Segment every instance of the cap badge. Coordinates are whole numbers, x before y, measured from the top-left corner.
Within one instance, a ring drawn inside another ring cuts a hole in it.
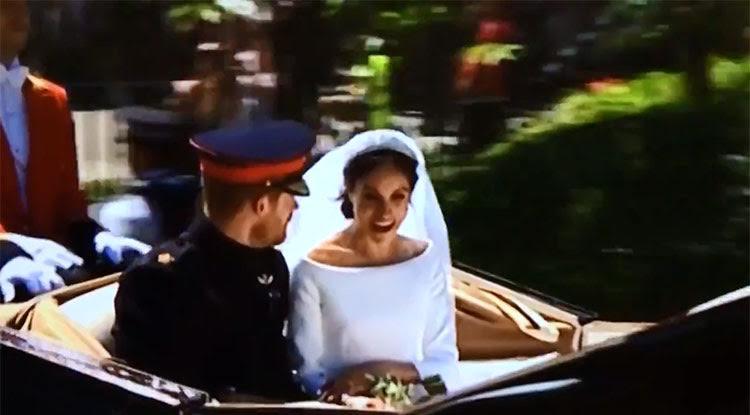
[[[259,283],[263,285],[270,285],[273,281],[274,277],[273,275],[265,274],[261,274],[261,275],[257,277]]]

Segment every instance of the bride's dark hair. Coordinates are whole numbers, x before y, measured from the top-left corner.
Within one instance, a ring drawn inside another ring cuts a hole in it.
[[[357,182],[379,167],[386,165],[390,165],[394,167],[405,176],[410,185],[410,188],[413,190],[418,178],[416,160],[398,151],[387,149],[379,149],[360,154],[352,158],[346,165],[344,169],[344,182],[345,188],[340,197],[342,201],[341,206],[341,211],[346,218],[351,219],[354,217],[354,208],[348,194],[355,186]]]

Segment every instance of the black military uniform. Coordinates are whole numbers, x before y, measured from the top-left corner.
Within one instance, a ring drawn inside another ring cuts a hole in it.
[[[284,322],[287,316],[289,275],[283,256],[273,248],[253,249],[240,244],[228,238],[206,219],[202,217],[182,236],[154,250],[122,276],[116,300],[117,320],[114,330],[117,355],[137,367],[173,380],[220,394],[228,393],[230,388],[263,396],[282,398],[292,392],[290,367],[287,360],[285,339],[282,334]]]
[[[241,394],[280,399],[300,398],[300,391],[293,381],[283,330],[288,311],[289,272],[281,253],[272,247],[251,248],[228,237],[207,218],[202,216],[180,237],[155,248],[123,274],[115,301],[116,319],[113,329],[116,356],[141,369],[181,383],[203,389],[218,397]],[[213,166],[202,166],[203,174],[227,175],[227,180],[256,180],[262,176],[269,176],[262,182],[267,186],[276,186],[292,194],[305,195],[308,190],[299,177],[301,167],[295,160],[306,157],[312,144],[312,134],[298,124],[287,122],[274,122],[248,131],[220,132],[195,143],[201,152],[210,155]],[[232,152],[231,164],[222,163],[223,156]],[[262,158],[251,160],[252,154],[261,154]],[[261,163],[259,170],[251,163]],[[216,168],[215,163],[221,163],[223,168]],[[239,159],[250,163],[238,164]]]

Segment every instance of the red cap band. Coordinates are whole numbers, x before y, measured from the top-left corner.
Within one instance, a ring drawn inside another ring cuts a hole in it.
[[[246,166],[232,166],[219,164],[212,160],[207,158],[201,158],[200,163],[201,171],[205,176],[233,183],[260,184],[266,181],[284,178],[286,176],[301,172],[306,162],[306,155],[302,157],[282,162],[275,163],[257,164]]]

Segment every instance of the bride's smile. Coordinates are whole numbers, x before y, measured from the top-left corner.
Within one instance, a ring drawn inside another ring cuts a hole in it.
[[[394,221],[390,221],[383,223],[378,223],[380,222],[373,223],[372,228],[375,232],[382,233],[386,233],[392,231],[395,226],[394,227],[395,223]]]

